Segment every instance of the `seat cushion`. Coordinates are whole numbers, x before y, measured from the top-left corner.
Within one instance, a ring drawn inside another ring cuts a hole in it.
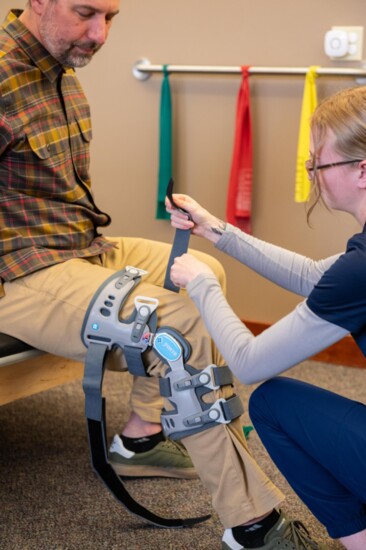
[[[0,333],[0,356],[1,358],[13,355],[34,349],[33,347],[14,337],[7,335],[3,333]]]

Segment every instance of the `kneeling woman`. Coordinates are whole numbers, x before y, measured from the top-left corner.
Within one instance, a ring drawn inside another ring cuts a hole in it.
[[[177,258],[171,270],[173,283],[186,288],[198,308],[210,333],[231,369],[239,380],[246,384],[268,380],[252,393],[250,401],[250,416],[271,457],[299,496],[327,529],[331,538],[338,538],[348,550],[359,550],[366,547],[366,406],[312,385],[277,375],[312,356],[351,333],[366,356],[366,87],[358,87],[339,92],[320,103],[312,117],[310,157],[306,166],[316,196],[310,211],[320,199],[329,208],[350,213],[363,229],[348,241],[345,252],[320,261],[316,261],[257,239],[218,219],[186,195],[174,195],[175,204],[189,212],[193,222],[166,200],[173,227],[186,229],[213,242],[215,246],[281,287],[306,297],[295,309],[256,338],[230,308],[213,273],[208,266],[188,254]]]

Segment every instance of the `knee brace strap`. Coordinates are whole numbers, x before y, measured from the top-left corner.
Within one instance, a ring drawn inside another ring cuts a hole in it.
[[[232,374],[228,368],[211,365],[200,371],[186,364],[181,343],[182,336],[173,329],[159,329],[154,340],[153,348],[169,367],[165,373],[164,377],[160,379],[160,387],[161,395],[168,399],[174,409],[170,410],[163,409],[161,417],[163,429],[166,435],[172,439],[180,439],[224,423],[229,423],[243,413],[243,407],[240,399],[236,394],[227,399],[221,398],[212,403],[205,403],[203,399],[204,395],[225,385],[232,384],[233,380]]]

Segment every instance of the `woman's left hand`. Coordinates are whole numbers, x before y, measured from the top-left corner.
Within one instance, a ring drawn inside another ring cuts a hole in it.
[[[203,262],[199,260],[194,256],[190,254],[186,253],[179,257],[175,258],[173,265],[172,265],[170,274],[172,282],[179,287],[185,288],[189,282],[191,282],[198,274],[204,273],[213,274],[212,269],[208,265]]]

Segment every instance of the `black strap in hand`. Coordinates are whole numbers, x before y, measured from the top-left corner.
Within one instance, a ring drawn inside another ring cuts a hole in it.
[[[171,279],[170,275],[170,271],[176,257],[178,257],[187,252],[190,236],[190,230],[176,229],[176,231],[167,267],[164,284],[164,288],[175,292],[179,292],[179,287],[174,284]],[[170,201],[172,205],[181,212],[187,214],[190,220],[191,218],[190,214],[185,210],[176,205],[172,195],[174,182],[172,178],[169,181],[167,189],[166,194]]]

